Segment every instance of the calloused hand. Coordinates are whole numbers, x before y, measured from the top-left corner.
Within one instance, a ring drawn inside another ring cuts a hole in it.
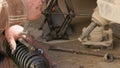
[[[10,45],[12,51],[12,55],[16,49],[16,44],[15,40],[16,40],[21,37],[20,34],[23,30],[24,28],[22,26],[16,25],[14,25],[10,27],[5,30],[5,36],[7,40]],[[25,37],[24,35],[23,37]]]

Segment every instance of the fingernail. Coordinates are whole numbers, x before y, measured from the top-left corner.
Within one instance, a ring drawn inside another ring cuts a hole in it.
[[[12,54],[16,53],[15,52],[15,49],[12,49]]]
[[[14,52],[16,51],[12,50],[12,54],[14,54]]]

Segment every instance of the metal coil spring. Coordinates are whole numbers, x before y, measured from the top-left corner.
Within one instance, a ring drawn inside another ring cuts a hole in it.
[[[33,52],[29,51],[29,49],[27,47],[18,41],[17,42],[17,46],[16,50],[14,54],[11,54],[11,50],[9,45],[7,41],[5,39],[4,44],[6,46],[6,50],[9,57],[14,61],[16,65],[18,65],[19,68],[50,68],[49,65],[48,61],[47,60],[43,55],[44,54],[40,54],[40,53],[36,51],[31,51]]]

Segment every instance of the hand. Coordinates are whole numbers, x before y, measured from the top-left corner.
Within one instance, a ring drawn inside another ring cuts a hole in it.
[[[23,27],[18,25],[14,25],[10,27],[5,30],[5,36],[7,40],[10,45],[12,51],[12,55],[16,49],[16,44],[15,40],[16,40],[21,37],[20,34],[23,30]],[[23,37],[25,37],[24,35]]]

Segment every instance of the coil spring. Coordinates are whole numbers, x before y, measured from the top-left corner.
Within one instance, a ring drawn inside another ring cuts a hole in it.
[[[6,47],[6,50],[8,55],[14,62],[19,68],[50,68],[48,61],[43,55],[44,54],[40,54],[40,53],[36,51],[30,52],[28,48],[24,45],[18,41],[15,43],[17,43],[17,47],[15,53],[13,54],[12,55],[10,47],[7,41],[5,40],[3,45],[7,46]]]

